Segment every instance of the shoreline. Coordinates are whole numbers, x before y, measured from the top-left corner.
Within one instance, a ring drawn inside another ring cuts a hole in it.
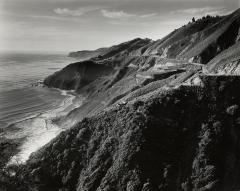
[[[75,108],[81,105],[83,98],[72,91],[61,90],[56,88],[53,88],[59,91],[62,96],[66,96],[60,103],[59,105],[54,108],[38,114],[33,115],[21,120],[10,124],[2,131],[0,135],[2,140],[1,145],[2,146],[2,143],[10,146],[4,147],[2,147],[3,151],[6,155],[0,159],[0,163],[4,162],[7,166],[13,164],[25,163],[28,159],[31,154],[46,144],[54,138],[61,132],[65,130],[62,126],[54,122],[57,120],[55,119],[64,116],[68,113]],[[11,146],[12,144],[15,146]]]

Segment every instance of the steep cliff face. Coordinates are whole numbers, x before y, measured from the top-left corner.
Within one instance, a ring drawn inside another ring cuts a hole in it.
[[[103,65],[96,64],[95,62],[91,61],[84,61],[82,62],[74,63],[69,65],[60,71],[59,71],[48,77],[44,80],[44,84],[50,87],[52,87],[69,90],[76,90],[83,87],[93,81],[102,76],[106,76],[114,72],[114,70],[112,67]]]
[[[31,186],[38,190],[87,190],[120,190],[136,191],[159,190],[234,190],[239,188],[240,162],[238,155],[239,146],[239,122],[240,114],[239,109],[240,97],[239,92],[235,91],[240,85],[240,77],[208,76],[201,76],[205,87],[196,87],[182,86],[176,89],[168,90],[159,90],[152,94],[147,94],[128,104],[119,106],[104,112],[91,118],[87,118],[69,130],[63,133],[57,138],[32,156],[28,162],[27,173],[33,181]]]

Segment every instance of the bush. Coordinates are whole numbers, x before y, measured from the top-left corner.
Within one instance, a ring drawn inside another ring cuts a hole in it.
[[[7,191],[25,191],[29,190],[28,186],[27,181],[24,180],[23,171],[22,165],[10,165],[0,170],[0,190]]]

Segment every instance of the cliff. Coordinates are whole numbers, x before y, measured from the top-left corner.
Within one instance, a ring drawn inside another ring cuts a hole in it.
[[[111,67],[97,64],[92,61],[82,61],[84,62],[79,62],[71,64],[59,71],[48,77],[44,80],[44,84],[50,87],[52,87],[69,90],[72,89],[78,89],[83,87],[93,81],[102,76],[105,76],[110,74],[115,70]]]

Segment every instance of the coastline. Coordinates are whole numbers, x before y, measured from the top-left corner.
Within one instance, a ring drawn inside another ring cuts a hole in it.
[[[55,116],[59,114],[55,113],[60,112],[64,114],[60,108],[70,107],[75,97],[74,93],[64,92],[58,89],[50,88],[42,84],[45,77],[58,70],[75,61],[76,60],[65,56],[67,54],[54,53],[50,52],[46,53],[38,52],[24,52],[21,51],[17,52],[2,52],[0,55],[0,93],[0,151],[1,155],[0,160],[1,171],[12,157],[18,154],[23,149],[23,145],[35,134],[38,133],[38,129],[44,128],[45,118],[47,122],[45,125],[50,127],[48,128],[51,132],[51,122],[54,120],[53,111]],[[41,122],[40,125],[35,121]],[[44,143],[43,140],[39,146]],[[53,132],[50,133],[53,137]],[[37,120],[39,118],[42,120]]]
[[[2,131],[0,135],[2,140],[0,143],[2,147],[2,152],[5,155],[1,157],[0,162],[2,164],[4,163],[8,165],[14,164],[25,163],[28,159],[30,155],[41,147],[46,144],[54,138],[61,132],[65,130],[65,128],[55,122],[57,118],[62,117],[72,110],[81,105],[83,98],[71,91],[62,90],[55,88],[54,89],[59,91],[62,96],[66,96],[57,107],[25,118],[16,122],[10,124],[5,128]],[[5,147],[2,145],[8,145]],[[52,87],[48,89],[53,89]],[[43,87],[38,88],[44,88]]]

